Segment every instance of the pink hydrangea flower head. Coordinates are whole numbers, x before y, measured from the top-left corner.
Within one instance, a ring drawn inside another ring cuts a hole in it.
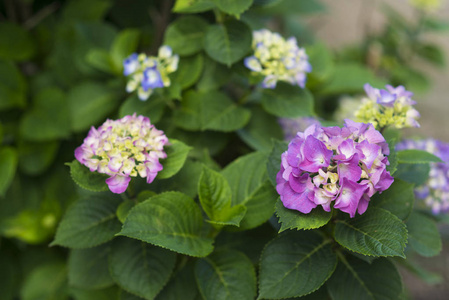
[[[160,158],[166,158],[166,154],[164,148],[168,143],[168,138],[164,135],[163,131],[157,130],[147,117],[134,115],[129,115],[117,120],[108,120],[97,129],[92,127],[82,145],[75,149],[75,158],[82,164],[89,168],[91,172],[98,172],[110,176],[106,181],[109,188],[113,193],[123,193],[127,188],[132,177],[139,177],[146,178],[147,183],[151,183],[163,168],[159,161]]]
[[[320,204],[325,211],[331,212],[332,207],[349,214],[351,218],[366,211],[371,197],[377,192],[381,193],[392,185],[393,179],[387,170],[389,150],[384,138],[372,125],[345,120],[344,127],[324,127],[315,124],[310,126],[302,132],[298,132],[295,138],[289,143],[288,150],[282,154],[282,161],[280,170],[276,178],[277,184],[276,188],[285,207],[307,214]]]

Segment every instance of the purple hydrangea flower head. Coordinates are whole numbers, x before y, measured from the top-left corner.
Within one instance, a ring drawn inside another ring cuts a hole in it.
[[[351,218],[366,211],[371,197],[377,192],[381,193],[392,185],[393,179],[386,169],[388,163],[388,147],[382,135],[370,124],[359,123],[346,119],[343,128],[337,127],[324,127],[314,124],[305,129],[303,133],[299,131],[289,144],[288,150],[281,155],[281,167],[276,178],[277,184],[276,189],[285,207],[297,210],[303,213],[309,213],[320,204],[325,211],[331,211],[332,207],[340,210],[349,214]]]
[[[430,138],[426,139],[416,140],[410,139],[404,140],[396,145],[396,150],[415,149],[423,150],[438,156],[443,162],[430,164],[430,168],[429,177],[424,184],[415,188],[415,197],[431,209],[432,213],[435,214],[445,213],[449,211],[449,144],[441,141]]]
[[[166,87],[170,86],[170,81],[169,74],[177,70],[179,59],[179,55],[174,55],[172,49],[168,46],[164,45],[159,48],[158,52],[158,56],[148,56],[142,53],[138,55],[135,53],[126,58],[123,63],[124,67],[124,75],[128,77],[126,89],[129,93],[136,91],[140,100],[145,101],[150,97],[154,89]]]
[[[92,127],[82,145],[75,150],[75,158],[82,164],[88,167],[91,171],[106,174],[110,177],[105,180],[110,190],[114,193],[123,193],[127,188],[131,178],[139,176],[146,179],[147,183],[151,183],[157,174],[163,167],[158,160],[167,156],[164,150],[164,146],[168,144],[168,139],[163,132],[155,128],[150,122],[149,118],[134,114],[131,116],[126,116],[118,120],[108,120],[97,129]]]
[[[383,128],[387,126],[392,126],[397,128],[412,127],[418,127],[420,126],[417,120],[420,116],[419,112],[412,106],[417,103],[411,99],[413,93],[407,90],[402,86],[394,87],[390,85],[386,85],[386,89],[377,89],[365,83],[364,87],[367,97],[362,99],[362,104],[355,113],[356,120],[360,122],[371,123],[378,128]]]
[[[312,67],[308,61],[308,57],[304,49],[298,47],[296,39],[292,37],[286,40],[278,33],[274,33],[266,29],[263,29],[253,32],[253,38],[252,47],[255,54],[244,59],[244,65],[253,72],[254,75],[258,75],[263,76],[262,87],[272,89],[276,87],[278,81],[282,81],[305,88],[306,73],[311,73]]]

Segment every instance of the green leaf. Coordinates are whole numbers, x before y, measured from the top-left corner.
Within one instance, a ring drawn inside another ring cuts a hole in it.
[[[423,164],[433,162],[442,162],[442,160],[438,157],[426,151],[415,149],[409,149],[405,150],[402,150],[397,152],[398,163],[401,164]]]
[[[56,139],[64,138],[70,135],[70,114],[68,105],[66,100],[66,96],[59,88],[48,88],[40,91],[36,96],[34,100],[34,107],[26,112],[20,122],[20,134],[26,139],[32,141],[46,141]]]
[[[337,264],[337,259],[332,249],[331,240],[326,240],[316,231],[290,231],[285,234],[280,235],[269,243],[267,245],[261,255],[259,289],[259,299],[277,299],[291,297],[298,297],[306,295],[318,289],[331,275],[334,271]]]
[[[278,122],[277,118],[267,113],[257,105],[251,109],[251,118],[248,124],[243,128],[237,131],[237,133],[242,140],[248,145],[252,148],[259,151],[270,151],[272,147],[272,139],[276,139],[280,140],[283,139],[283,133],[281,127]]]
[[[116,212],[117,217],[122,224],[124,223],[127,216],[130,210],[134,207],[136,203],[132,200],[128,200],[130,199],[126,200],[119,205]]]
[[[183,167],[177,174],[172,177],[168,179],[160,180],[156,177],[153,188],[156,192],[160,193],[168,191],[178,191],[183,193],[187,195],[192,198],[195,198],[197,194],[198,181],[202,170],[202,163],[188,159],[187,159]]]
[[[69,109],[70,107],[71,127],[74,132],[81,132],[86,130],[104,120],[104,118],[112,112],[118,103],[119,97],[109,88],[103,84],[92,82],[86,82],[76,86],[69,91],[68,97]]]
[[[2,37],[0,40],[0,58],[9,60],[22,61],[29,59],[34,55],[36,48],[32,38],[30,34],[26,30],[19,26],[13,23],[3,21],[0,25],[0,36]]]
[[[279,232],[289,229],[297,229],[295,230],[305,229],[306,230],[319,228],[327,224],[330,220],[333,213],[324,211],[322,208],[318,207],[314,209],[308,214],[304,214],[298,211],[289,209],[285,207],[279,198],[276,203],[276,213],[279,218],[279,223],[281,223],[281,227]]]
[[[189,91],[185,95],[182,102],[182,108],[175,112],[175,121],[176,125],[183,129],[190,130],[212,130],[228,132],[229,131],[233,131],[243,127],[248,122],[250,117],[250,113],[247,109],[240,107],[236,104],[224,94],[218,91],[212,91],[205,93],[201,93],[193,91]]]
[[[393,264],[387,259],[377,259],[370,264],[353,257],[348,257],[345,259],[341,259],[333,275],[326,284],[330,295],[333,300],[364,299],[400,299],[399,295],[402,293],[402,284],[401,277]]]
[[[202,232],[203,220],[200,208],[190,197],[178,192],[167,192],[153,197],[135,206],[129,213],[122,228],[120,235],[122,235],[141,240],[173,251],[192,256],[203,257],[207,255],[213,251],[212,239],[208,238],[202,236]]]
[[[64,300],[68,299],[67,290],[67,270],[65,264],[59,263],[50,263],[48,264],[44,264],[37,267],[26,277],[20,291],[20,299],[27,300]]]
[[[441,252],[442,248],[442,244],[441,237],[435,222],[430,218],[423,214],[415,211],[411,215],[406,223],[408,231],[408,238],[409,246],[413,249],[418,253],[423,256],[429,257],[437,255]]]
[[[228,14],[236,16],[237,18],[244,12],[249,9],[252,4],[253,0],[213,0],[213,1],[217,6],[220,10]]]
[[[188,57],[182,57],[179,62],[177,71],[173,75],[175,82],[179,83],[182,89],[185,89],[191,86],[197,82],[203,70],[204,60],[202,55],[199,54],[194,56]]]
[[[73,180],[76,184],[85,189],[91,191],[96,192],[107,191],[109,188],[105,181],[109,176],[95,172],[91,172],[88,168],[76,160],[71,161],[73,162],[65,164],[70,167],[70,173]]]
[[[262,107],[269,113],[279,117],[293,118],[303,116],[309,116],[314,115],[313,100],[313,96],[308,90],[279,81],[275,89],[264,89],[262,93]]]
[[[145,299],[152,300],[160,291],[168,281],[175,265],[176,257],[175,253],[140,241],[125,238],[121,238],[113,242],[113,246],[109,261],[110,275],[118,285],[129,292]]]
[[[176,0],[176,2],[172,10],[173,12],[178,13],[195,13],[207,11],[215,7],[214,3],[210,0]]]
[[[234,250],[214,252],[206,258],[198,260],[195,266],[195,277],[202,296],[207,300],[221,300],[244,299],[254,299],[256,296],[256,276],[254,268],[251,261],[244,254]]]
[[[160,161],[162,162],[163,168],[157,175],[157,179],[164,179],[169,178],[175,175],[183,166],[186,160],[188,154],[191,149],[192,148],[179,141],[174,139],[169,139],[170,145],[164,149],[168,157]]]
[[[171,279],[161,292],[157,295],[156,300],[180,300],[178,299],[187,300],[196,300],[200,299],[200,297],[195,278],[192,264],[188,264],[183,268],[179,272],[174,274]]]
[[[288,143],[284,141],[272,140],[272,149],[267,161],[267,168],[268,176],[273,186],[276,187],[277,184],[276,179],[277,174],[280,170],[281,162],[281,156],[288,148]]]
[[[67,5],[65,5],[62,14],[64,20],[69,21],[78,21],[82,20],[87,21],[97,21],[103,18],[106,13],[112,4],[109,0],[78,0],[76,1],[69,1]]]
[[[116,37],[112,45],[110,53],[112,62],[114,66],[116,73],[121,73],[123,70],[123,63],[124,59],[128,57],[131,54],[136,51],[138,44],[140,36],[140,31],[136,29],[123,29]]]
[[[306,47],[306,52],[309,58],[309,63],[313,66],[312,73],[309,75],[319,79],[317,80],[322,80],[328,77],[332,73],[334,66],[334,62],[332,54],[328,48],[324,43],[316,43]]]
[[[238,61],[248,54],[251,48],[252,34],[250,28],[245,23],[232,19],[220,24],[210,25],[206,33],[204,41],[204,47],[206,52],[210,57],[219,62],[229,66]]]
[[[388,210],[402,220],[406,220],[412,212],[414,202],[415,198],[414,193],[414,185],[397,178],[395,178],[393,184],[386,190],[379,194],[378,193],[373,196],[370,201],[371,205]]]
[[[275,1],[270,1],[273,2],[263,6],[261,10],[257,10],[263,13],[274,15],[305,14],[309,14],[322,12],[326,10],[326,8],[320,1],[316,0],[299,1],[295,0],[279,0]]]
[[[26,82],[23,76],[15,64],[10,61],[0,61],[0,110],[3,110],[16,107],[24,107],[26,103]]]
[[[111,56],[110,55],[108,51],[103,49],[91,49],[86,55],[86,61],[92,66],[104,72],[114,74],[115,72],[114,67]]]
[[[120,231],[121,224],[116,218],[116,210],[121,201],[114,197],[95,197],[91,197],[79,200],[70,206],[61,221],[56,232],[54,241],[50,244],[51,246],[58,245],[75,249],[80,249],[94,247],[102,244],[112,239],[116,233]]]
[[[373,72],[366,67],[355,63],[342,63],[336,65],[333,73],[329,77],[328,82],[324,86],[319,92],[326,95],[333,94],[354,93],[358,93],[363,92],[363,88],[364,84],[368,82],[372,85],[376,87],[382,87],[387,83],[382,79],[380,79],[375,76]]]
[[[80,288],[91,289],[101,289],[113,285],[114,283],[109,274],[108,263],[108,256],[110,252],[110,243],[87,249],[75,249],[71,250],[68,261],[68,275],[69,285]]]
[[[119,115],[121,118],[125,116],[134,114],[141,115],[149,117],[152,124],[159,122],[163,115],[165,106],[165,100],[163,96],[159,94],[155,93],[146,101],[142,101],[134,94],[128,97],[119,108]]]
[[[335,228],[335,239],[339,244],[348,249],[361,254],[371,256],[396,256],[405,257],[404,252],[405,245],[407,241],[407,232],[405,224],[401,220],[391,213],[384,209],[371,207],[364,214],[348,220],[337,220]]]
[[[401,179],[407,182],[416,184],[416,187],[425,183],[429,176],[430,168],[430,164],[399,164],[396,171],[394,175],[395,179]]]
[[[105,289],[95,290],[87,290],[75,288],[71,288],[71,294],[74,298],[76,300],[112,300],[110,299],[118,300],[119,290],[117,286],[113,286]]]
[[[18,163],[18,157],[17,153],[15,149],[11,147],[1,147],[0,150],[0,196],[5,196],[6,191],[7,191],[13,180],[15,175]]]
[[[51,141],[47,142],[34,143],[30,142],[20,142],[18,145],[19,162],[19,166],[20,170],[28,175],[37,175],[45,171],[51,164],[54,160],[59,148],[60,144],[58,141]]]
[[[213,224],[226,225],[232,225],[239,226],[240,222],[246,213],[246,208],[242,205],[238,205],[231,207],[232,196],[231,189],[227,181],[221,174],[210,169],[204,166],[198,184],[198,192],[201,205],[203,209]]]
[[[169,25],[165,33],[164,43],[172,48],[173,52],[182,56],[186,56],[194,54],[202,50],[204,37],[208,24],[203,18],[196,16],[185,16],[177,19]]]
[[[247,212],[240,224],[240,228],[245,230],[256,227],[268,220],[274,212],[275,201],[279,197],[266,176],[266,154],[255,152],[250,154],[240,157],[227,166],[221,173],[227,179],[232,191],[232,205],[243,205],[247,207]]]
[[[213,60],[207,56],[203,59],[205,60],[204,65],[204,70],[197,84],[197,89],[201,92],[205,92],[217,89],[227,82],[230,78],[232,74],[232,70],[224,65],[217,62]]]
[[[417,54],[423,59],[434,65],[434,66],[444,68],[446,64],[445,53],[444,55],[443,49],[442,49],[436,45],[430,44],[423,44],[419,45],[418,43],[418,47],[416,49]]]

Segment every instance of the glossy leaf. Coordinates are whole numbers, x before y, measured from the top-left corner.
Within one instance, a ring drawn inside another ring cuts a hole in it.
[[[308,90],[282,82],[279,81],[275,89],[264,89],[262,93],[262,107],[269,113],[279,117],[293,118],[303,116],[310,116],[314,114],[313,101],[313,96]]]
[[[274,208],[275,202],[278,196],[271,184],[267,179],[266,170],[266,157],[264,153],[255,152],[241,157],[237,159],[230,164],[222,171],[222,175],[227,179],[232,191],[232,205],[245,205],[247,208],[247,212],[240,225],[240,229],[248,229],[256,227],[267,221],[274,212]]]
[[[123,69],[123,61],[131,54],[136,51],[138,45],[140,34],[139,30],[133,29],[125,29],[118,34],[113,43],[110,51],[111,59],[117,73],[121,72]]]
[[[335,233],[335,240],[344,247],[350,250],[364,255],[379,256],[396,256],[405,257],[404,252],[405,245],[407,241],[407,232],[405,224],[401,220],[391,213],[386,210],[379,208],[370,207],[365,213],[352,219],[340,220],[336,220]]]
[[[284,141],[273,140],[272,143],[272,149],[267,161],[267,170],[269,178],[274,187],[275,186],[277,185],[276,178],[277,174],[280,170],[281,162],[281,156],[283,152],[287,151],[288,147],[288,143]]]
[[[18,157],[17,153],[15,149],[11,147],[1,147],[0,150],[0,196],[4,196],[9,187],[10,186],[15,175],[18,163]]]
[[[249,53],[251,47],[252,35],[250,28],[245,23],[232,19],[221,24],[210,25],[206,33],[204,41],[204,47],[206,52],[210,57],[219,62],[229,66],[243,58],[243,57]]]
[[[277,118],[269,114],[257,106],[251,109],[251,117],[249,123],[243,128],[237,131],[237,133],[242,140],[248,145],[255,150],[262,151],[270,151],[272,147],[272,139],[275,139],[279,140],[283,139],[283,134],[282,129],[278,122]]]
[[[175,118],[174,118],[176,125],[183,129],[190,130],[212,130],[228,132],[241,128],[249,121],[250,113],[247,109],[240,107],[236,104],[224,94],[217,91],[213,91],[206,93],[200,93],[193,91],[188,91],[184,97],[182,103],[182,108],[175,113]]]
[[[47,141],[60,138],[64,138],[70,135],[70,114],[68,104],[66,100],[66,96],[60,89],[54,88],[47,88],[39,92],[35,97],[33,109],[27,111],[21,120],[20,125],[20,133],[26,140],[35,141]]]
[[[429,176],[430,168],[430,164],[399,164],[395,173],[393,176],[407,182],[416,184],[417,186],[421,185],[425,183]]]
[[[406,220],[412,212],[413,207],[415,198],[414,193],[414,185],[397,178],[395,178],[394,182],[388,189],[384,191],[380,194],[376,194],[371,198],[370,205],[388,210],[402,220]]]
[[[162,96],[158,94],[154,94],[146,101],[141,101],[135,94],[128,97],[119,108],[119,116],[122,117],[136,113],[138,115],[142,115],[150,118],[150,122],[153,124],[157,123],[162,117],[164,112],[165,104],[165,100]]]
[[[231,189],[226,179],[221,174],[203,166],[203,170],[198,183],[198,192],[201,205],[203,209],[213,224],[226,225],[232,225],[239,226],[240,222],[246,213],[246,208],[242,205],[238,205],[231,207],[232,197]]]
[[[195,13],[207,11],[215,7],[214,3],[210,0],[176,0],[175,4],[173,8],[173,12],[180,13]]]
[[[183,166],[186,160],[188,154],[191,149],[192,148],[179,141],[172,139],[169,140],[170,145],[163,148],[167,155],[167,158],[161,160],[161,164],[163,165],[163,169],[157,175],[157,179],[164,179],[169,178],[178,173]]]
[[[26,60],[30,58],[34,55],[36,48],[30,33],[23,28],[16,24],[8,22],[3,21],[0,25],[0,35],[3,39],[0,39],[0,58],[10,60],[22,61]]]
[[[281,225],[279,232],[289,229],[294,229],[298,230],[302,229],[306,230],[319,228],[327,224],[330,220],[333,213],[324,211],[321,207],[314,208],[310,213],[304,214],[298,211],[286,208],[279,198],[276,203],[276,214],[279,218],[279,222]]]
[[[440,234],[435,222],[430,218],[423,214],[415,211],[411,215],[406,224],[407,225],[409,246],[413,249],[418,253],[423,256],[429,257],[437,255],[441,252],[442,248],[442,242]]]
[[[65,265],[61,263],[53,262],[54,263],[43,264],[35,268],[25,279],[20,291],[20,299],[26,300],[47,299],[64,300],[68,299],[67,290],[67,269]]]
[[[174,81],[178,83],[183,90],[191,86],[197,82],[201,75],[203,70],[204,60],[202,55],[199,54],[194,56],[181,58],[178,65],[178,70],[174,74]]]
[[[84,131],[104,120],[107,115],[115,108],[118,103],[118,96],[106,86],[102,84],[93,82],[86,82],[72,88],[69,92],[67,98],[70,110],[71,126],[72,130],[76,132]]]
[[[80,249],[94,247],[110,240],[120,231],[121,223],[117,220],[115,212],[121,201],[114,197],[95,197],[91,197],[79,200],[72,205],[67,211],[59,224],[54,241],[50,244],[51,246],[58,245],[75,249]]]
[[[314,231],[303,231],[299,232],[292,231],[281,235],[268,243],[261,255],[259,289],[259,299],[277,299],[291,297],[298,297],[306,295],[318,289],[331,275],[334,272],[337,262],[336,256],[332,250],[330,240],[324,240],[320,234]]]
[[[198,91],[203,92],[209,91],[217,89],[223,85],[229,80],[232,75],[232,72],[230,68],[213,60],[206,55],[204,58],[204,69],[202,74],[197,84]]]
[[[176,257],[175,253],[162,248],[153,246],[143,242],[126,238],[121,238],[114,241],[109,261],[110,275],[118,285],[129,292],[145,299],[153,300],[163,287],[168,281],[175,265]]]
[[[212,239],[208,238],[202,236],[202,231],[203,221],[200,208],[190,197],[178,192],[167,192],[153,197],[135,206],[129,213],[119,234],[140,240],[187,255],[201,257],[206,256],[213,250]]]
[[[397,155],[398,163],[403,164],[420,164],[434,162],[442,162],[442,160],[438,157],[426,151],[414,149],[408,149],[406,150],[402,150],[397,152]]]
[[[18,147],[19,163],[19,167],[21,171],[29,175],[37,175],[45,171],[51,164],[54,160],[59,148],[60,144],[58,141],[53,141],[51,142],[47,142],[33,143],[25,142],[19,143]]]
[[[176,20],[169,25],[165,33],[164,43],[172,48],[173,52],[182,56],[186,56],[194,54],[202,50],[204,37],[208,24],[203,18],[196,16],[185,16]]]
[[[195,276],[200,292],[204,299],[209,300],[255,299],[256,293],[256,275],[252,263],[244,254],[234,250],[214,252],[206,258],[198,260],[195,266]]]
[[[171,279],[164,288],[157,296],[154,300],[176,300],[180,299],[185,300],[200,300],[200,293],[198,290],[194,275],[193,268],[192,264],[188,264],[178,272],[172,275]]]
[[[252,4],[253,0],[213,0],[213,1],[217,6],[220,10],[228,14],[238,17],[244,12],[249,9],[249,8]]]
[[[26,82],[24,77],[15,64],[10,61],[0,61],[0,110],[10,109],[16,107],[24,107],[26,103]]]
[[[328,292],[333,300],[362,299],[377,299],[381,300],[398,299],[402,291],[402,284],[401,277],[393,264],[388,259],[377,259],[370,264],[353,257],[349,257],[343,260],[340,260],[334,273],[327,283]]]
[[[76,184],[85,189],[91,191],[96,192],[107,191],[108,187],[105,181],[109,176],[95,172],[91,172],[88,168],[80,163],[76,160],[71,161],[73,162],[65,164],[70,167],[70,173],[72,178]]]
[[[108,256],[110,252],[110,244],[108,243],[93,248],[85,249],[75,249],[71,250],[68,261],[68,275],[69,285],[80,288],[91,289],[101,289],[113,285],[114,283],[109,274],[108,263]]]

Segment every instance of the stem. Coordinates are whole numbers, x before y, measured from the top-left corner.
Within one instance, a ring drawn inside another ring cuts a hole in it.
[[[218,9],[216,8],[213,10],[216,20],[217,23],[223,23],[225,19],[225,15]]]
[[[162,43],[164,34],[169,24],[169,22],[173,0],[165,0],[161,2],[161,8],[159,13],[156,9],[148,11],[153,24],[155,27],[154,43],[151,52],[156,54],[158,49]]]
[[[28,20],[27,19],[23,25],[25,29],[29,30],[36,26],[37,25],[43,20],[47,17],[52,14],[59,8],[60,4],[58,2],[54,2],[40,10],[30,18]]]

